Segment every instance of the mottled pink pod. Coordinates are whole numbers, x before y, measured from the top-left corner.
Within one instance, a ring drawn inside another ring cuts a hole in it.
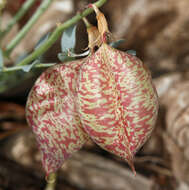
[[[28,123],[32,127],[37,139],[42,155],[42,162],[46,172],[48,176],[48,174],[55,171],[62,166],[63,162],[72,154],[76,151],[80,149],[85,142],[87,137],[82,128],[81,124],[76,108],[75,98],[76,96],[75,88],[78,71],[84,59],[82,59],[78,61],[69,62],[69,65],[59,64],[47,70],[38,78],[29,95],[26,108],[26,116]]]
[[[150,73],[141,61],[136,57],[115,49],[106,44],[102,44],[98,51],[87,60],[88,61],[81,66],[78,82],[78,89],[77,89],[79,112],[82,124],[89,136],[99,145],[103,148],[125,159],[132,165],[132,159],[137,150],[143,145],[150,135],[152,131],[156,121],[158,109],[158,101],[157,94],[152,82]]]
[[[80,119],[77,111],[76,84],[80,67],[91,56],[79,60],[57,65],[45,71],[37,80],[28,97],[26,108],[26,117],[29,125],[32,127],[37,139],[42,155],[42,162],[44,167],[47,174],[54,172],[61,167],[64,161],[69,157],[76,151],[80,149],[85,142],[89,137],[81,125]],[[87,29],[89,39],[89,48],[93,53],[93,47],[99,45],[99,41],[96,41],[96,39],[99,35],[98,29],[94,26],[90,25]]]
[[[105,42],[106,40],[106,31],[108,32],[107,24],[104,30],[103,27],[104,17],[99,21],[101,14],[99,15],[99,10],[96,10],[97,13],[98,25],[100,21],[101,32],[99,28],[100,35],[101,34],[103,43],[95,54],[90,57],[81,67],[77,85],[77,89],[79,112],[82,124],[85,130],[92,139],[99,145],[106,150],[115,154],[127,160],[131,167],[133,167],[132,160],[137,150],[143,145],[150,135],[154,127],[157,118],[158,108],[158,100],[156,91],[152,83],[151,74],[143,63],[136,57],[108,46]]]

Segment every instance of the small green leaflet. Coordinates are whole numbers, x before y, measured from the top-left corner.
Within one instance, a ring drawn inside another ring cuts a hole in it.
[[[134,50],[128,50],[125,52],[131,55],[136,56],[136,51]]]
[[[3,53],[1,49],[0,50],[0,71],[4,70],[3,69]]]
[[[70,27],[63,32],[61,39],[61,48],[62,52],[65,52],[71,49],[74,49],[76,41],[76,29],[77,25],[74,25]]]
[[[126,41],[123,39],[121,39],[114,42],[110,42],[112,43],[108,44],[114,48],[120,47],[119,46],[120,44]],[[136,51],[134,50],[128,50],[125,52],[131,55],[136,56]]]
[[[27,54],[29,53],[25,52],[23,53],[17,57],[15,63],[16,65],[23,60],[29,55]]]
[[[75,54],[74,51],[75,46],[76,42],[76,31],[77,25],[74,25],[70,27],[63,32],[61,39],[61,49],[62,53],[60,53],[59,52],[58,57],[61,62],[71,61],[78,57],[82,57],[88,55],[89,53],[89,51],[85,52],[81,54]]]
[[[35,67],[33,66],[37,64],[41,62],[39,60],[35,60],[32,64],[21,66],[21,68],[24,72],[28,72],[33,68],[31,67]]]
[[[75,52],[69,51],[68,56],[75,58],[74,57],[76,58],[79,57],[84,57],[89,55],[90,54],[90,50],[88,50],[84,52],[79,54],[78,54],[73,53]]]
[[[64,52],[58,54],[58,57],[61,62],[63,62],[75,60],[75,58],[88,56],[90,52],[90,50],[89,50],[85,51],[85,52],[80,54],[76,54],[72,51]]]
[[[65,62],[74,60],[75,58],[68,56],[68,54],[63,52],[62,53],[58,53],[58,57],[61,62]]]
[[[114,48],[120,47],[119,46],[120,44],[126,41],[123,39],[121,39],[114,42],[110,42],[112,43],[108,44]]]
[[[47,41],[50,35],[50,32],[48,32],[48,33],[42,36],[39,40],[35,46],[35,49],[39,48],[41,45]]]

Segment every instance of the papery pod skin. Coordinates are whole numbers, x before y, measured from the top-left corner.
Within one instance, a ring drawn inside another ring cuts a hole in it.
[[[85,16],[83,19],[83,20],[85,24],[87,29],[88,39],[88,48],[90,49],[91,53],[95,53],[94,52],[95,47],[100,47],[100,46],[102,43],[100,38],[100,34],[99,31],[96,26],[91,25],[91,24]]]
[[[137,150],[143,145],[150,135],[154,127],[157,118],[158,106],[158,100],[156,91],[153,85],[150,73],[145,66],[137,57],[115,49],[109,46],[105,43],[103,43],[96,53],[81,66],[79,78],[78,77],[77,90],[79,111],[82,124],[89,136],[91,136],[94,141],[103,148],[127,160],[131,166],[133,157]]]
[[[76,151],[80,149],[85,142],[87,138],[87,136],[81,127],[81,123],[76,109],[75,96],[75,88],[78,71],[81,65],[85,59],[81,59],[81,60],[70,62],[67,65],[63,64],[59,64],[48,69],[38,78],[29,95],[26,107],[26,116],[28,123],[32,127],[37,139],[42,155],[42,162],[47,175],[52,172],[54,172],[61,167],[64,161],[68,158]]]

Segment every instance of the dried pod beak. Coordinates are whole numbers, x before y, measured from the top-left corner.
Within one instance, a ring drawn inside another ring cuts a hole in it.
[[[84,17],[83,20],[87,28],[88,40],[88,48],[93,52],[95,48],[96,47],[100,47],[101,43],[100,36],[100,34],[96,26],[94,26],[91,24],[90,24],[88,20]]]
[[[103,13],[99,10],[95,4],[90,4],[89,7],[93,8],[96,14],[96,16],[98,24],[98,30],[102,39],[103,42],[107,42],[107,35],[110,33],[108,28],[108,24],[106,19]]]

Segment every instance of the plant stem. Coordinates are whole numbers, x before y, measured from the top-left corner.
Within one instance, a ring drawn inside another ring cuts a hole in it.
[[[56,64],[57,63],[39,63],[41,64],[37,64],[32,67],[33,68],[43,68],[50,67]],[[10,72],[20,70],[22,70],[22,66],[13,66],[15,67],[11,67],[5,68],[4,67],[3,72]]]
[[[43,0],[42,4],[40,6],[35,13],[27,23],[16,36],[10,43],[10,44],[7,45],[6,50],[6,54],[9,55],[12,51],[18,44],[27,33],[30,29],[35,23],[41,15],[42,15],[52,2],[54,0]]]
[[[8,33],[14,25],[14,24],[20,20],[31,6],[33,5],[36,0],[27,0],[19,10],[14,17],[7,26],[5,30],[3,30],[0,34],[0,38],[3,38],[7,33],[8,35]]]
[[[45,186],[45,190],[55,190],[56,183],[57,177],[57,173],[52,173],[50,174],[49,174],[46,187]]]
[[[91,25],[86,17],[83,17],[83,20],[86,27],[89,28],[93,26]]]
[[[45,42],[37,49],[31,54],[28,56],[18,64],[16,65],[20,66],[29,64],[32,61],[41,55],[49,49],[61,35],[64,30],[75,24],[84,17],[88,15],[93,12],[93,9],[89,8],[82,12],[83,13],[78,14],[62,24],[58,25],[56,29],[54,31],[50,36],[48,40]],[[107,0],[99,0],[94,4],[98,7],[101,7]]]

